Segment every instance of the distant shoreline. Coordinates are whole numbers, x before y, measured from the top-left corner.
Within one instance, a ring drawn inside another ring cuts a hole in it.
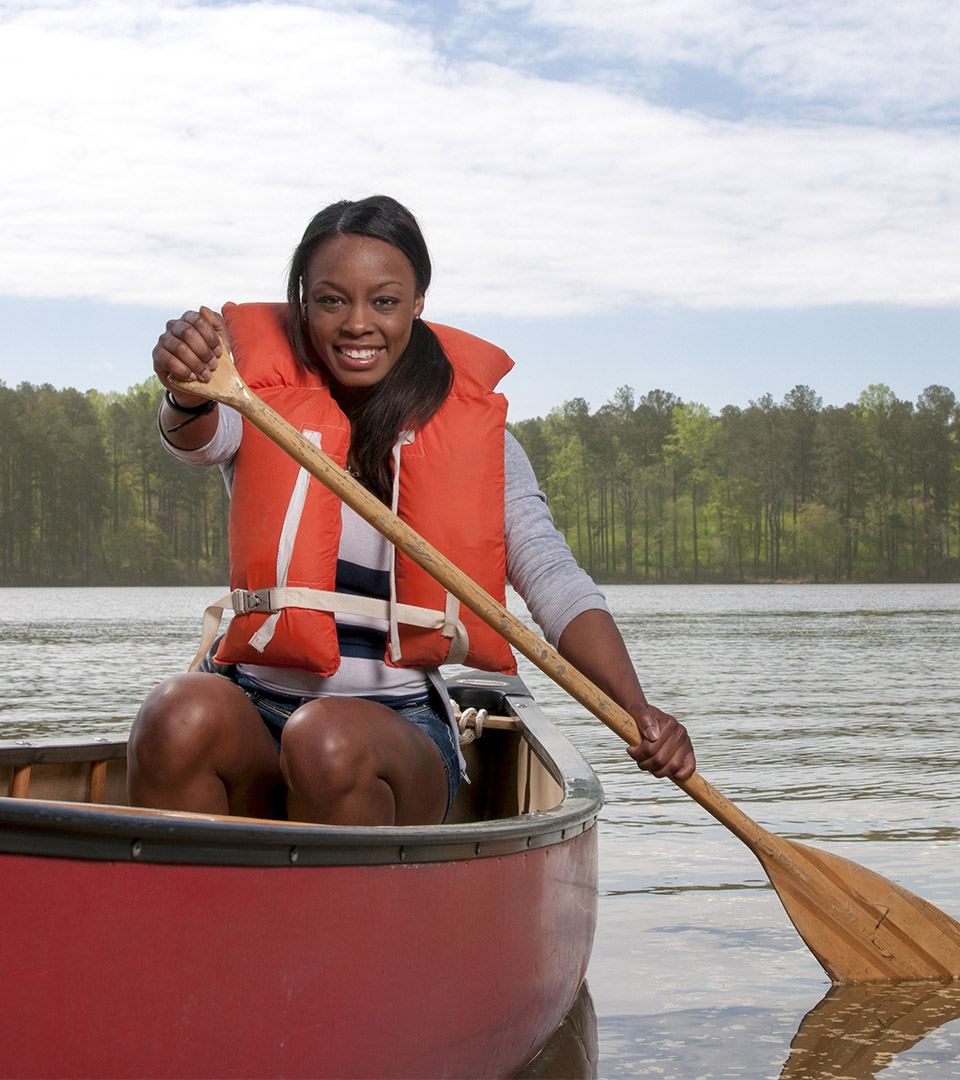
[[[925,585],[932,586],[958,584],[958,578],[933,579],[919,578],[903,578],[879,580],[815,580],[811,578],[781,578],[772,580],[765,578],[745,578],[741,580],[717,579],[695,581],[678,579],[663,581],[597,575],[592,578],[598,586],[676,587],[745,586],[842,586]],[[0,583],[0,589],[119,589],[142,588],[199,588],[228,591],[229,587],[222,582],[197,581],[177,582],[164,581],[148,582],[99,583],[63,582],[34,582],[26,583],[6,581]]]

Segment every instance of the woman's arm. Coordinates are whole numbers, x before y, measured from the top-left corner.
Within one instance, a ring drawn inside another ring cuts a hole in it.
[[[606,611],[595,609],[582,612],[569,623],[561,634],[558,649],[561,655],[630,714],[636,721],[644,741],[640,747],[627,747],[627,752],[642,768],[655,776],[686,780],[695,771],[696,763],[693,748],[687,731],[675,718],[648,703],[622,637],[611,615]]]
[[[507,564],[507,578],[523,599],[530,613],[549,643],[556,647],[563,629],[578,613],[595,608],[607,610],[603,594],[576,562],[564,537],[557,529],[528,459],[516,439],[507,432],[505,442],[505,533]]]
[[[642,768],[657,776],[685,779],[695,770],[695,758],[688,734],[675,718],[648,704],[621,635],[597,586],[576,562],[563,536],[556,528],[525,453],[508,432],[505,446],[507,574],[550,643],[572,664],[634,717],[645,740],[641,746],[627,751]]]

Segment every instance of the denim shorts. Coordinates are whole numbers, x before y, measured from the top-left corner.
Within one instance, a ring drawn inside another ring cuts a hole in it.
[[[431,738],[441,755],[447,778],[448,797],[444,821],[449,814],[460,782],[459,758],[451,726],[440,702],[418,700],[411,703],[400,702],[387,705],[394,711],[419,727]],[[282,729],[294,710],[313,699],[284,695],[261,687],[238,673],[233,665],[213,664],[212,670],[230,679],[243,689],[259,713],[279,752]],[[431,691],[431,700],[437,695]]]

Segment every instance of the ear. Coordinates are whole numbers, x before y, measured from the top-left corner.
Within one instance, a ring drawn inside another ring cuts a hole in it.
[[[423,294],[421,294],[416,297],[414,307],[414,319],[419,318],[424,308],[425,302],[425,298]]]

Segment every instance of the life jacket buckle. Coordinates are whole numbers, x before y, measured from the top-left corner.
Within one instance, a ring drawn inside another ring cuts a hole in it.
[[[258,611],[271,611],[271,604],[270,589],[251,591],[240,589],[234,589],[231,594],[231,600],[234,612],[238,615],[244,615]]]

